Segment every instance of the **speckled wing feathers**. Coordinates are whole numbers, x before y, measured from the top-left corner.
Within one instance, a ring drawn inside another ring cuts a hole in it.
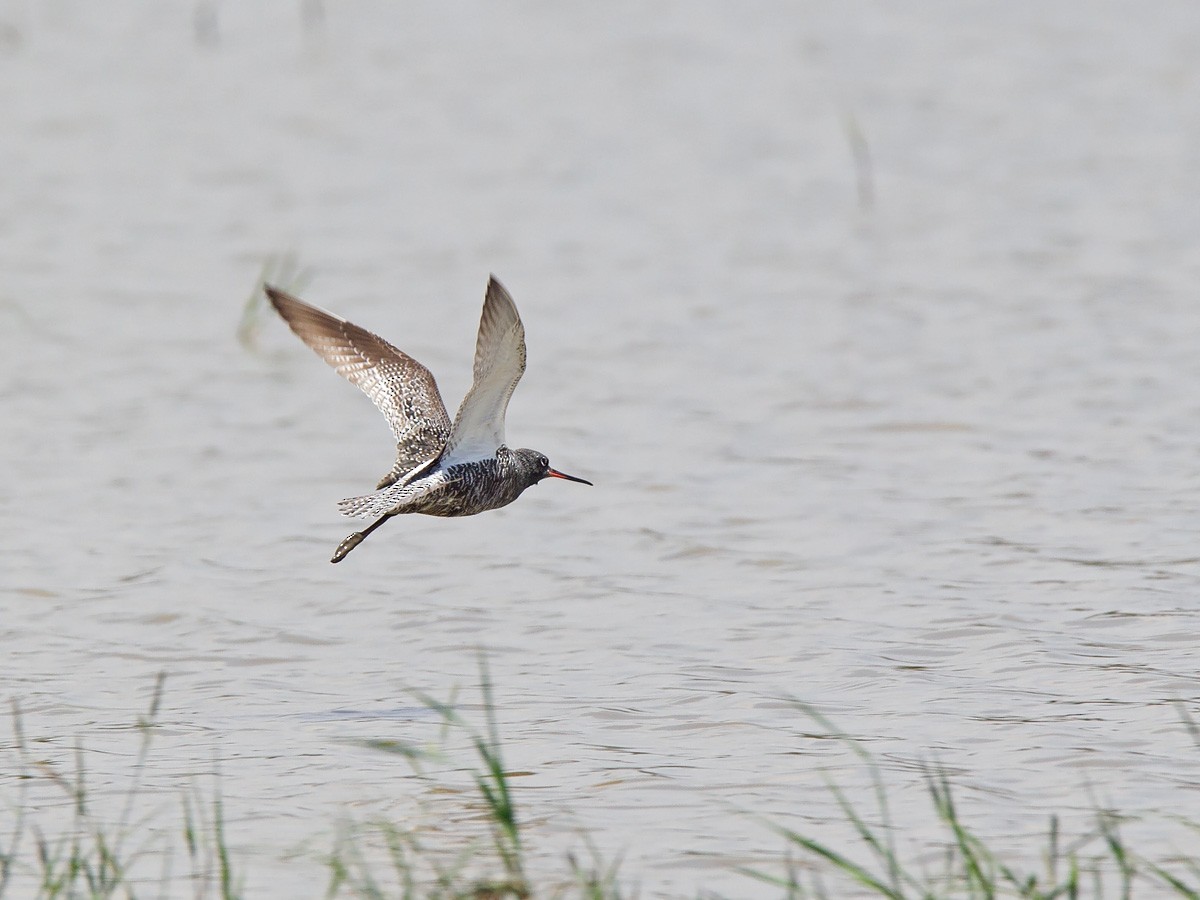
[[[397,461],[391,472],[381,480],[379,487],[390,485],[414,469],[435,459],[442,451],[451,432],[451,424],[433,375],[424,366],[380,337],[341,318],[304,302],[286,292],[267,286],[266,292],[274,307],[298,336],[342,376],[360,388],[385,416],[397,441]]]
[[[441,460],[442,465],[491,458],[505,441],[505,416],[509,401],[525,369],[526,350],[524,329],[512,298],[500,282],[493,276],[489,279],[479,330],[475,357],[473,383],[459,409]]]

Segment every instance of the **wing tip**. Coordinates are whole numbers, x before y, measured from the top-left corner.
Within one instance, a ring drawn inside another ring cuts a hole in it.
[[[515,308],[515,304],[511,294],[508,290],[496,275],[493,272],[489,277],[485,295],[485,300],[490,299],[494,297],[504,301]]]
[[[264,283],[262,289],[277,312],[300,338],[308,343],[308,330],[313,327],[322,328],[338,328],[351,327],[370,334],[342,317],[327,310],[310,303],[280,288]]]
[[[504,327],[521,324],[520,315],[513,298],[511,294],[493,273],[489,278],[485,294],[483,312],[481,319],[481,330],[484,325]]]
[[[262,288],[270,303],[282,317],[290,322],[289,312],[309,307],[310,305],[284,290],[264,282]]]

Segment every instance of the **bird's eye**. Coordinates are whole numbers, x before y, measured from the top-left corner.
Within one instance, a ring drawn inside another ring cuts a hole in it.
[[[540,466],[544,467],[548,467],[549,464],[548,459],[544,456],[542,456],[539,461]]]

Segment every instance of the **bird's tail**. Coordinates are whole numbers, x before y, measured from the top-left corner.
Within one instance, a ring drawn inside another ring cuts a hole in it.
[[[385,489],[364,495],[346,498],[339,501],[337,505],[342,515],[349,517],[377,517],[383,515],[396,505],[394,498],[389,502],[385,495],[389,492]]]
[[[410,483],[397,483],[372,493],[343,499],[337,503],[342,514],[348,517],[377,517],[409,511],[406,507],[419,497],[429,492],[433,485],[421,481],[416,484]]]

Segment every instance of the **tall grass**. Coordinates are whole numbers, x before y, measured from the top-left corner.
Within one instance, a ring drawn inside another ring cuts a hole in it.
[[[437,861],[433,854],[425,854],[425,862],[432,866],[434,875],[430,897],[528,898],[532,892],[526,876],[521,827],[508,774],[505,768],[491,680],[484,658],[479,659],[484,725],[482,731],[464,720],[453,702],[441,702],[424,693],[416,695],[422,704],[439,715],[444,726],[465,734],[476,759],[471,776],[486,815],[489,842],[487,848],[469,847],[449,864]],[[380,886],[380,878],[367,861],[358,842],[374,834],[385,843],[391,865],[392,896],[420,897],[415,873],[424,850],[416,832],[402,830],[384,821],[349,830],[336,845],[329,863],[332,878],[328,893],[332,897],[345,887],[356,895],[372,898],[390,896]],[[421,762],[444,760],[444,751],[393,740],[356,741],[361,746],[399,756],[419,774]]]
[[[839,731],[815,709],[798,703],[797,708],[850,750],[866,772],[872,789],[865,809],[831,778],[825,783],[852,837],[836,844],[772,821],[764,821],[764,841],[773,833],[781,848],[776,865],[741,871],[760,896],[765,885],[783,898],[885,897],[892,900],[1121,898],[1174,896],[1200,900],[1200,853],[1189,859],[1166,859],[1158,847],[1140,851],[1126,843],[1121,830],[1125,819],[1110,811],[1097,810],[1090,825],[1079,834],[1064,835],[1058,817],[1050,816],[1044,834],[1017,851],[999,852],[962,813],[945,769],[928,765],[923,772],[928,809],[942,836],[934,842],[942,863],[930,866],[930,842],[901,837],[919,811],[905,808],[905,821],[895,822],[882,769],[859,741]],[[90,787],[82,743],[77,743],[69,766],[36,758],[26,737],[21,709],[12,709],[17,777],[13,792],[3,799],[10,815],[0,830],[0,897],[41,898],[172,896],[239,898],[242,893],[225,832],[224,807],[219,788],[206,797],[194,784],[182,793],[182,828],[163,832],[157,827],[162,808],[147,810],[145,784],[164,686],[161,675],[154,687],[149,709],[135,724],[140,739],[126,785],[106,812]],[[455,702],[417,696],[441,721],[441,741],[434,748],[395,740],[355,741],[362,748],[393,755],[418,777],[437,787],[437,778],[424,774],[427,765],[455,760],[444,745],[465,739],[473,794],[464,805],[480,814],[481,834],[468,834],[479,822],[456,820],[452,839],[385,820],[343,823],[324,864],[326,898],[419,898],[487,900],[541,896],[617,900],[625,894],[618,862],[606,862],[592,850],[587,865],[568,854],[560,877],[532,884],[526,855],[528,842],[511,774],[505,766],[494,691],[485,661],[480,659],[481,723],[468,722]],[[65,800],[69,815],[51,808],[30,790],[48,785]],[[185,854],[183,871],[171,871],[172,850],[181,839]],[[1185,725],[1200,745],[1200,729],[1181,711]],[[317,860],[294,860],[319,872]],[[162,868],[156,879],[145,874],[156,863]],[[1200,825],[1184,821],[1199,838]]]
[[[923,773],[929,805],[942,832],[943,867],[932,875],[923,862],[927,845],[908,848],[906,854],[897,850],[886,790],[878,765],[858,740],[841,732],[813,707],[797,702],[797,707],[854,752],[867,771],[876,800],[874,816],[862,812],[832,780],[825,783],[858,839],[858,848],[834,847],[823,841],[773,823],[767,825],[784,839],[788,859],[803,858],[810,864],[803,873],[796,865],[786,865],[783,874],[745,869],[747,875],[782,889],[784,897],[793,898],[854,896],[874,896],[898,900],[936,900],[940,898],[1027,898],[1033,900],[1144,896],[1151,897],[1176,896],[1200,900],[1200,863],[1186,860],[1174,871],[1152,855],[1142,855],[1126,844],[1120,833],[1121,816],[1098,808],[1091,828],[1068,839],[1061,834],[1059,817],[1050,816],[1043,844],[1032,853],[1022,853],[1018,862],[1008,862],[960,815],[950,778],[942,767],[925,766]],[[1200,734],[1185,714],[1185,722],[1196,739]],[[839,891],[830,893],[825,881],[836,881]],[[1027,860],[1040,860],[1040,866],[1031,871]]]
[[[157,676],[147,713],[134,724],[141,740],[114,816],[98,806],[90,786],[83,743],[76,741],[70,767],[35,756],[25,732],[23,714],[18,703],[12,703],[13,749],[16,759],[16,797],[8,799],[11,818],[2,830],[4,843],[0,851],[0,897],[88,898],[135,897],[147,886],[147,863],[170,861],[171,836],[159,833],[154,824],[158,813],[142,809],[148,800],[143,786],[161,706],[166,676]],[[185,876],[196,897],[220,896],[223,900],[236,900],[239,895],[226,841],[219,794],[208,804],[194,787],[190,797],[185,797],[183,836],[191,868]],[[64,823],[59,804],[30,796],[31,786],[52,785],[68,804],[70,811]],[[180,879],[164,867],[156,881],[161,893]]]

